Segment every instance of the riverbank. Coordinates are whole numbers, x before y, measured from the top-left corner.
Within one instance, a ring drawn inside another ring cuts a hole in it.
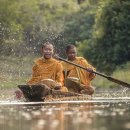
[[[10,56],[10,57],[1,56],[0,59],[1,60],[0,69],[0,88],[13,88],[17,87],[17,85],[21,84],[25,84],[30,77],[31,77],[33,61],[38,57],[34,56],[18,57],[14,57]],[[127,63],[127,64],[121,67],[117,67],[117,70],[112,74],[112,78],[113,77],[117,79],[122,80],[122,81],[130,83],[130,63]],[[119,87],[119,85],[112,82],[104,78],[97,75],[95,79],[92,81],[92,85],[95,86],[97,87],[95,88],[114,88]]]
[[[33,62],[36,57],[32,56],[22,57],[7,57],[1,56],[0,58],[1,62],[0,67],[1,72],[0,73],[0,83],[1,81],[0,87],[3,88],[13,88],[20,84],[25,84],[27,80],[31,77],[32,68]]]

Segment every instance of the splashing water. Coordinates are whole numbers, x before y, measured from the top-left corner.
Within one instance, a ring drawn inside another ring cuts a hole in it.
[[[117,90],[119,91],[112,90],[114,91],[110,90],[107,90],[95,91],[94,95],[92,97],[87,95],[80,96],[76,97],[62,97],[60,100],[60,97],[53,99],[49,99],[45,100],[48,102],[49,100],[50,102],[53,101],[53,102],[58,101],[76,101],[80,102],[89,100],[91,101],[89,102],[94,101],[96,102],[97,100],[108,101],[113,99],[114,100],[119,100],[130,99],[130,93],[129,89],[125,88],[121,89]],[[0,90],[1,92],[0,97],[0,101],[20,101],[22,102],[26,100],[23,97],[22,100],[18,100],[15,96],[15,90],[16,92],[17,88],[8,88],[4,89],[6,88],[1,88]]]

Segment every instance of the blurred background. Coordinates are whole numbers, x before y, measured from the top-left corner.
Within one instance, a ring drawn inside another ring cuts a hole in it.
[[[68,44],[73,44],[77,46],[78,50],[78,55],[86,58],[98,71],[114,77],[123,81],[130,83],[130,0],[0,0],[0,84],[0,88],[10,88],[15,87],[19,84],[25,84],[27,80],[31,77],[31,71],[33,62],[37,57],[41,56],[41,52],[40,47],[44,42],[49,41],[53,43],[55,47],[56,53],[65,58],[65,46]],[[93,85],[97,87],[104,88],[115,88],[120,86],[113,83],[102,78],[97,76],[93,81]]]

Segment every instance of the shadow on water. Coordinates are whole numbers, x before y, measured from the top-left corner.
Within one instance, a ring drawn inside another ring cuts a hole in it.
[[[1,100],[0,103],[0,130],[22,130],[26,129],[33,130],[100,130],[126,130],[130,129],[130,98],[125,96],[124,98],[119,97],[117,98],[112,97],[112,95],[105,98],[105,94],[104,92],[102,98],[99,98],[99,94],[97,94],[97,100],[95,96],[94,99],[86,101],[71,101],[67,102],[63,101],[59,102],[47,102],[43,103],[43,102],[39,103],[27,102],[13,100],[13,98],[11,97],[13,101],[7,100]]]

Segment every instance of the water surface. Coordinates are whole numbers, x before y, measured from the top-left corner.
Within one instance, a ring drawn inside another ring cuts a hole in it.
[[[116,96],[110,96],[112,95],[106,96],[106,94],[105,93],[101,94],[104,96],[91,97],[93,98],[90,100],[86,100],[68,101],[36,102],[25,102],[22,100],[15,100],[14,96],[10,96],[10,98],[4,93],[3,97],[1,94],[0,107],[0,130],[54,130],[129,130],[130,128],[130,99],[128,95],[118,97]]]

